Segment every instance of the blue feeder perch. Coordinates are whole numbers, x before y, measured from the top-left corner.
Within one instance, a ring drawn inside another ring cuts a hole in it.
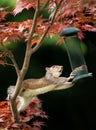
[[[77,34],[80,30],[78,28],[72,27],[70,27],[66,29],[61,32],[60,36],[65,38],[65,46],[68,54],[69,60],[71,65],[72,73],[74,76],[73,82],[75,82],[83,78],[92,77],[92,73],[88,73],[87,65],[86,64],[82,51],[80,44],[80,40],[78,38]]]

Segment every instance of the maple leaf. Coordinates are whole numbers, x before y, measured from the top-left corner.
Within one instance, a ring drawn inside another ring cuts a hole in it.
[[[0,65],[4,65],[3,66],[5,65],[5,61],[4,60],[0,60]]]
[[[54,22],[54,23],[50,28],[48,32],[48,34],[50,37],[51,38],[56,35],[58,35],[61,31],[63,26],[57,22]]]
[[[6,19],[7,14],[11,13],[10,12],[4,11],[2,12],[0,12],[0,22]]]
[[[64,37],[60,37],[62,38],[58,39],[57,43],[60,44],[64,42]]]
[[[13,12],[15,15],[16,15],[21,12],[23,12],[21,11],[25,9],[30,10],[28,9],[33,8],[35,11],[37,2],[36,0],[25,0],[27,1],[23,0],[19,0],[18,2],[17,0],[17,4]],[[47,1],[45,0],[40,0],[41,3]]]
[[[1,114],[3,111],[10,110],[10,105],[8,101],[1,101],[0,104],[0,110]]]
[[[9,7],[0,7],[0,22],[4,20],[5,20],[7,14],[11,14],[13,12],[7,11],[5,10]]]
[[[41,127],[44,125],[46,125],[42,122],[37,120],[33,122],[32,119],[39,117],[43,118],[47,118],[47,117],[46,113],[42,111],[40,105],[41,107],[41,103],[42,101],[37,98],[34,98],[31,103],[26,110],[20,113],[20,119],[24,122],[17,123],[13,122],[12,114],[11,113],[10,104],[8,100],[2,101],[0,103],[0,127],[3,128],[7,128],[9,130],[19,129],[26,130],[41,130]],[[31,125],[30,123],[31,121]]]
[[[33,130],[32,127],[24,123],[13,123],[6,129],[10,130],[14,130],[14,129],[18,130],[22,129],[20,130]]]
[[[14,10],[13,11],[14,15],[16,15],[21,12],[22,12],[22,10],[26,8],[28,10],[33,7],[35,10],[36,8],[36,0],[25,0],[27,1],[23,0],[19,0],[18,2],[17,0],[17,4]]]
[[[43,109],[40,108],[42,108],[42,104],[41,103],[43,102],[36,97],[34,97],[34,100],[33,98],[30,104],[23,113],[22,111],[20,115],[22,120],[24,121],[28,121],[32,119],[36,116],[43,118],[48,118],[45,112],[41,110]]]
[[[83,40],[85,37],[84,33],[82,32],[78,32],[78,38],[81,40]]]
[[[23,31],[22,33],[19,27],[20,26],[20,22],[16,23],[17,22],[5,22],[3,25],[1,22],[0,27],[0,42],[5,43],[9,41],[13,41],[16,42],[23,38]]]
[[[63,15],[63,17],[69,17],[74,16],[77,10],[73,9],[69,9],[65,11]]]
[[[5,128],[9,125],[7,124],[11,124],[13,120],[10,108],[10,105],[8,101],[7,100],[5,101],[1,101],[0,104],[0,126],[4,128]]]
[[[52,26],[50,28],[47,35],[45,36],[50,36],[51,39],[54,35],[55,35],[60,33],[62,30],[62,28],[75,25],[77,27],[78,27],[83,30],[86,23],[93,23],[95,25],[94,23],[95,19],[95,13],[92,13],[93,11],[95,12],[95,7],[92,11],[93,6],[89,8],[84,9],[83,6],[81,9],[81,5],[82,1],[80,2],[81,1],[71,0],[73,1],[66,0],[65,3],[63,1],[62,3],[59,10],[57,12],[56,16],[56,20]],[[32,25],[33,20],[27,20],[23,22],[6,22],[2,24],[0,24],[0,41],[4,43],[2,44],[8,44],[8,41],[12,41],[16,42],[20,39],[24,38],[26,42],[28,40],[29,36],[30,29]],[[34,34],[38,36],[41,36],[45,31],[48,26],[50,26],[50,20],[49,18],[49,22],[45,20],[44,19],[41,15],[39,18],[38,16],[37,25]],[[24,8],[28,9],[32,8],[31,7],[35,9],[36,5],[36,1],[30,0],[25,0],[27,1],[21,0],[19,0],[15,9],[16,13],[17,14],[23,10]],[[56,8],[56,2],[59,3],[60,1],[61,0],[57,0],[55,1],[50,1],[49,6],[50,9]],[[39,37],[37,40],[35,39],[30,43],[33,45],[39,43]],[[84,16],[88,13],[88,11],[91,16],[90,17]],[[46,2],[46,0],[40,0],[41,4],[42,3]],[[94,16],[94,20],[92,20],[92,16],[91,18],[92,14]],[[88,30],[86,26],[87,31],[89,31],[91,30],[89,28]],[[81,25],[85,25],[83,26],[81,28]],[[77,10],[76,7],[79,7]],[[55,3],[55,7],[54,7],[54,3]],[[94,29],[91,31],[95,31]],[[79,6],[80,3],[80,8]],[[3,13],[2,16],[3,18]],[[62,23],[61,21],[62,18]]]
[[[87,31],[91,32],[89,31],[93,32],[96,32],[96,28],[90,25],[86,24],[81,26],[82,30]]]
[[[44,126],[45,126],[44,122],[41,122],[37,120],[38,121],[34,121],[33,124],[34,127],[37,127],[41,129],[43,125]]]

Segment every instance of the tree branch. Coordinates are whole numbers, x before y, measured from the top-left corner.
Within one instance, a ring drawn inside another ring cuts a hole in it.
[[[30,31],[30,35],[27,43],[27,47],[29,46],[32,47],[30,45],[32,38],[33,35],[35,30],[37,20],[39,12],[40,5],[40,1],[38,0],[37,5],[37,6],[34,16],[31,30]],[[28,49],[29,49],[29,48],[28,47]]]
[[[52,25],[55,19],[56,14],[59,8],[63,1],[64,0],[62,0],[58,3],[60,4],[55,4],[57,5],[52,19],[51,22]]]
[[[38,44],[33,48],[32,48],[31,52],[32,54],[37,51],[40,47],[42,43],[42,42],[44,39],[44,38],[48,32],[51,26],[54,22],[56,13],[57,13],[58,9],[63,1],[64,0],[61,0],[59,4],[57,6],[51,21],[49,26],[47,28],[42,36],[41,36],[39,44]],[[48,0],[47,2],[49,2]]]
[[[39,44],[35,44],[37,45],[33,48],[32,48],[31,52],[32,54],[36,52],[40,47],[44,38],[46,35],[50,27],[49,25],[42,36],[41,36]]]
[[[22,68],[20,72],[20,76],[18,77],[16,85],[16,89],[13,97],[16,99],[17,96],[21,87],[21,84],[26,73],[28,69],[29,64],[31,56],[31,46],[30,45],[32,37],[33,36],[36,25],[37,20],[38,16],[39,8],[40,3],[39,0],[38,0],[37,4],[38,2],[37,7],[34,15],[32,27],[31,29],[29,38],[27,44],[25,56],[24,62]]]
[[[31,45],[30,45],[32,37],[33,36],[36,25],[37,20],[39,11],[40,1],[38,0],[37,3],[37,5],[36,10],[34,15],[32,27],[30,31],[30,34],[27,44],[25,56],[23,65],[19,75],[18,76],[15,88],[15,90],[10,100],[11,104],[12,113],[15,121],[18,122],[19,122],[19,118],[16,105],[16,99],[21,88],[21,85],[26,73],[28,69],[31,56],[32,55],[30,49],[31,51]]]
[[[17,75],[18,77],[20,73],[20,72],[19,68],[14,57],[13,53],[10,51],[8,51],[8,55],[12,62],[13,62],[13,67],[14,65]]]
[[[4,53],[3,55],[9,58],[10,58],[11,62],[12,60],[13,65],[11,64],[6,63],[4,64],[14,66],[18,77],[18,74],[19,76],[20,71],[15,59],[13,53],[9,50],[2,44],[2,48],[4,49],[2,49]]]

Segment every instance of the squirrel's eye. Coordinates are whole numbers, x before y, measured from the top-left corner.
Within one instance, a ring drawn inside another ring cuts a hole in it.
[[[52,67],[55,68],[55,66]]]

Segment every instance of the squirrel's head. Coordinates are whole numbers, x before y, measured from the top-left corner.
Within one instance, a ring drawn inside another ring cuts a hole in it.
[[[51,76],[55,77],[59,77],[61,75],[63,70],[63,66],[58,65],[54,65],[51,67],[47,67],[45,68],[47,73],[51,74]]]

